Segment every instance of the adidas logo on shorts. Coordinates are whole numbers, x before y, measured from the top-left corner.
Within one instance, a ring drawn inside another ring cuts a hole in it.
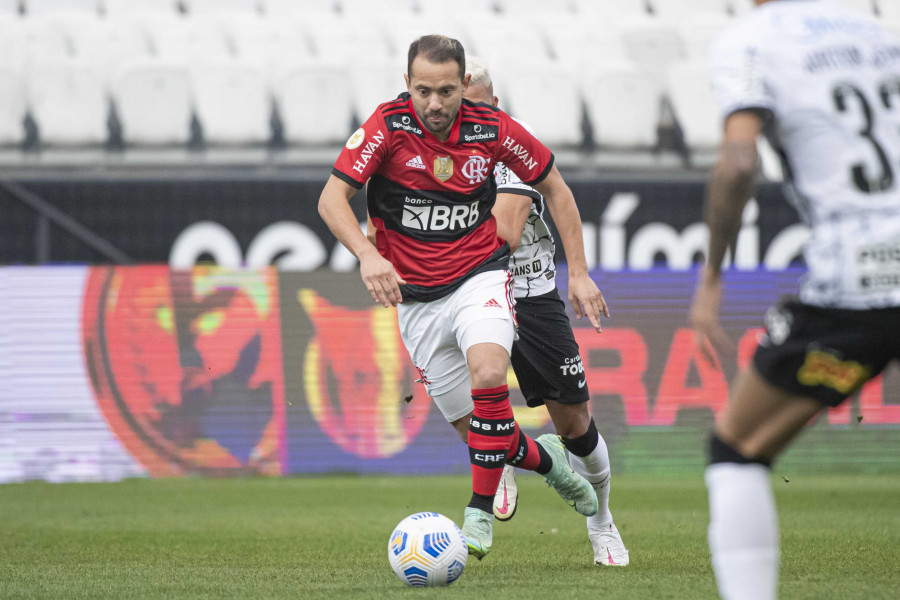
[[[406,166],[421,169],[426,169],[426,166],[423,161],[420,155],[418,155],[406,162]]]
[[[488,308],[502,308],[502,306],[493,298],[487,302],[483,305],[483,307]]]

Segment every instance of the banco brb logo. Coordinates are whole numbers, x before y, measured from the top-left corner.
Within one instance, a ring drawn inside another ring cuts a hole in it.
[[[428,231],[456,231],[470,228],[478,222],[480,214],[477,201],[471,203],[459,204],[451,206],[441,205],[426,206],[420,205],[404,205],[401,225],[409,229]]]

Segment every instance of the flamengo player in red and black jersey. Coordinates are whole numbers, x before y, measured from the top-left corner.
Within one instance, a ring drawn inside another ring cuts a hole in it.
[[[433,34],[412,42],[408,54],[407,94],[382,105],[347,141],[319,200],[319,213],[339,241],[359,259],[362,278],[373,299],[386,307],[397,306],[402,338],[432,397],[454,392],[468,375],[474,407],[468,434],[473,494],[465,513],[463,529],[471,553],[481,559],[492,545],[493,499],[506,460],[538,472],[580,513],[589,516],[598,512],[597,496],[590,484],[570,469],[561,443],[536,442],[518,430],[509,401],[506,377],[515,329],[508,264],[509,246],[496,235],[496,222],[491,213],[497,190],[492,171],[496,161],[504,162],[525,182],[550,198],[572,193],[554,166],[552,153],[521,126],[497,108],[461,100],[469,79],[465,75],[465,53],[459,41]],[[586,314],[597,330],[604,305],[599,291],[586,274],[575,277],[575,315]],[[367,182],[368,210],[376,229],[376,247],[365,238],[349,205],[350,198]]]

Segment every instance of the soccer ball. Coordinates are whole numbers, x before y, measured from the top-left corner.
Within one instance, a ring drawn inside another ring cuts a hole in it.
[[[447,517],[435,512],[422,512],[408,516],[399,523],[391,535],[388,546],[388,559],[395,573],[406,585],[426,587],[447,586],[460,577],[467,560],[468,550],[461,531],[457,525]]]

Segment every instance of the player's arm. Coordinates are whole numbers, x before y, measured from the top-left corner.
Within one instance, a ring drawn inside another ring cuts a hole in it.
[[[383,258],[374,246],[360,230],[358,222],[348,202],[357,190],[346,182],[332,174],[324,187],[317,206],[320,215],[336,238],[359,260],[361,277],[373,299],[386,307],[395,306],[401,301],[399,285],[405,283],[396,272],[390,262]]]
[[[498,192],[492,212],[497,222],[497,235],[508,242],[512,252],[517,249],[531,208],[532,201],[531,197],[520,194]]]
[[[586,315],[597,332],[602,330],[599,318],[601,313],[608,318],[610,315],[603,295],[589,276],[583,243],[582,224],[574,196],[554,164],[545,177],[534,186],[544,197],[561,238],[567,261],[569,281],[569,300],[578,319]]]
[[[366,237],[372,246],[376,246],[376,235],[375,228],[370,215],[367,212],[367,218]]]
[[[758,163],[756,139],[763,127],[763,118],[758,112],[746,110],[732,113],[725,120],[723,138],[716,163],[707,186],[705,204],[705,220],[709,230],[709,246],[707,262],[701,272],[690,316],[697,343],[711,361],[705,338],[721,349],[726,350],[733,348],[733,344],[719,324],[718,315],[722,292],[721,277],[721,267],[728,249],[734,248],[741,225],[742,213],[747,202],[754,192]]]

